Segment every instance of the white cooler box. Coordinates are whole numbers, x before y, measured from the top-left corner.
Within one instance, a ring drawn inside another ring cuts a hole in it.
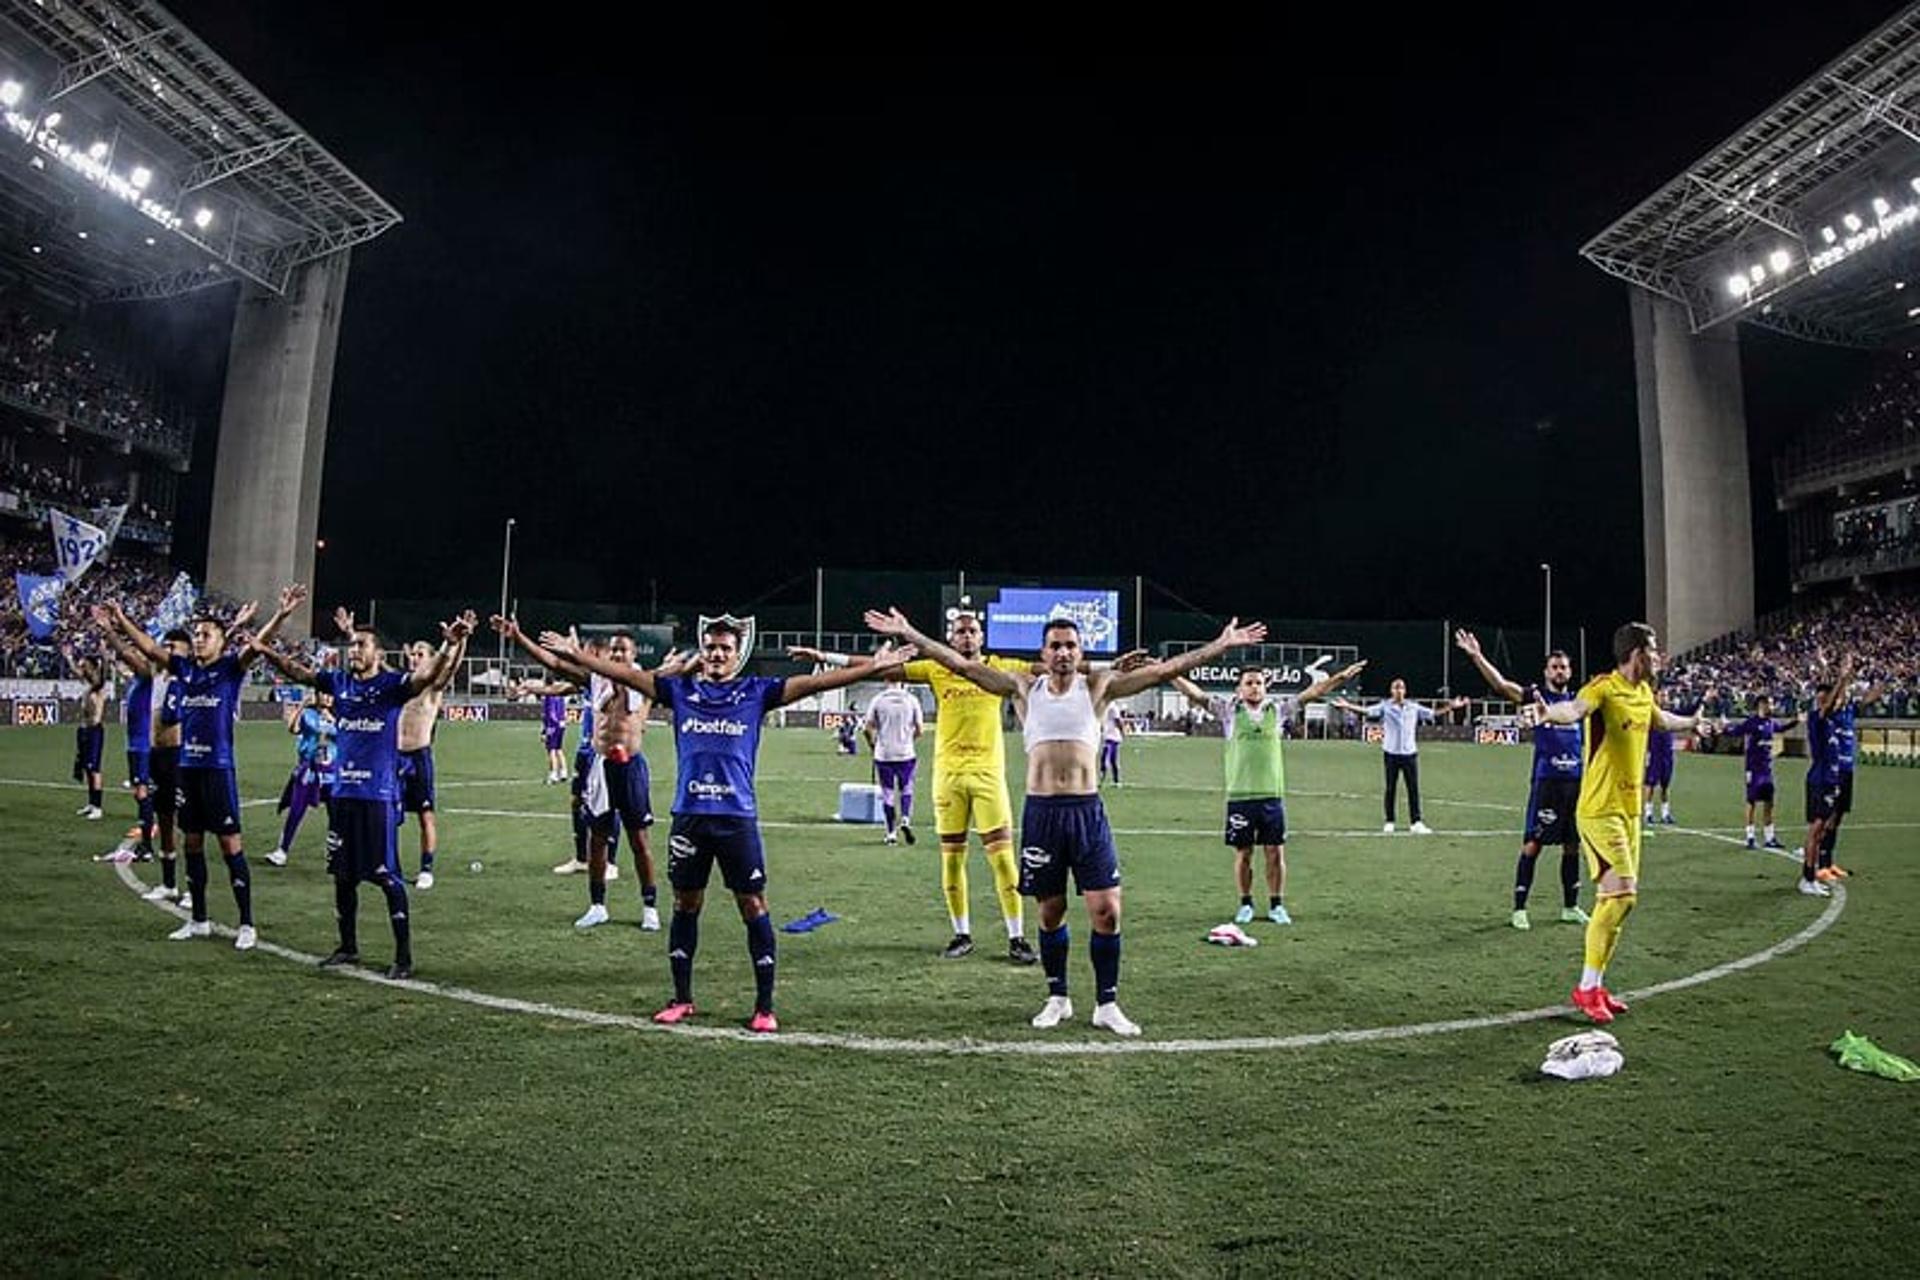
[[[879,824],[884,822],[882,791],[876,784],[840,784],[837,820],[847,822]]]

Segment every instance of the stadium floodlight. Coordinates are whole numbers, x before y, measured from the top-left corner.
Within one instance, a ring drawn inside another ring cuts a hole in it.
[[[61,122],[63,118],[62,114],[56,110],[47,114],[42,121],[44,127],[50,129],[58,126]]]
[[[1769,265],[1775,274],[1784,274],[1789,268],[1791,261],[1791,257],[1787,249],[1781,248],[1773,251],[1769,258]]]
[[[111,148],[105,140],[96,140],[89,148],[87,153],[92,160],[99,161],[104,160]]]
[[[33,244],[31,247],[31,252],[36,255],[42,254],[42,246],[38,244]]]
[[[1908,309],[1907,316],[1910,319],[1920,317],[1920,307],[1916,307]]]
[[[1838,238],[1837,234],[1831,226],[1823,226],[1821,229],[1821,235],[1825,243],[1829,245],[1835,244]]]
[[[1896,291],[1903,290],[1906,286],[1906,281],[1897,281],[1893,284]]]
[[[155,238],[151,236],[148,236],[143,239],[147,246],[154,246],[157,242]]]
[[[192,220],[196,228],[203,231],[207,229],[213,221],[214,217],[212,210],[203,206],[194,211]]]
[[[1748,274],[1753,285],[1757,286],[1763,283],[1766,278],[1766,270],[1761,264],[1754,264],[1749,270]]]
[[[152,178],[152,172],[144,166],[135,166],[129,176],[129,182],[137,190],[144,190],[150,185]]]
[[[1853,213],[1849,212],[1843,216],[1842,222],[1850,233],[1856,233],[1860,231],[1863,225],[1862,220]]]
[[[1871,203],[1877,217],[1885,218],[1893,211],[1890,202],[1883,197],[1875,197]]]
[[[77,233],[78,238],[84,240],[89,239],[89,232],[85,230],[79,230]]]
[[[17,106],[23,97],[24,87],[17,81],[9,79],[0,83],[0,105],[10,108]]]
[[[1729,292],[1736,297],[1746,297],[1750,291],[1751,286],[1745,274],[1735,273],[1727,281]]]

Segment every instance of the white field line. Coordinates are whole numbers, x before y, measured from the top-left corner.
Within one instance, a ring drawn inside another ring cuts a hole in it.
[[[1342,1029],[1280,1037],[1242,1037],[1202,1039],[1068,1041],[894,1038],[823,1032],[786,1032],[756,1036],[743,1028],[678,1025],[663,1028],[644,1016],[600,1012],[500,996],[414,979],[397,981],[365,968],[339,968],[328,973],[489,1009],[564,1021],[700,1039],[769,1046],[792,1046],[890,1054],[1032,1056],[1038,1057],[1278,1051],[1415,1038],[1507,1026],[1565,1016],[1573,1012],[1570,1005],[1555,1005],[1472,1018],[1356,1029]],[[1827,907],[1817,919],[1796,934],[1750,955],[1661,984],[1623,993],[1634,1001],[1712,981],[1765,963],[1811,942],[1835,924],[1848,902],[1845,886],[1836,886]],[[261,940],[256,949],[308,967],[318,966],[319,957]],[[116,874],[129,889],[142,894],[148,888],[125,863],[115,865]],[[171,903],[153,904],[183,920],[187,914]],[[215,934],[231,937],[231,930],[215,924]]]

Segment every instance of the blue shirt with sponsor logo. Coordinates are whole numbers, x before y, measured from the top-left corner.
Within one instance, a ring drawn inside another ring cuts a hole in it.
[[[1837,762],[1837,736],[1831,716],[1823,714],[1816,704],[1807,713],[1809,762],[1807,780],[1810,785],[1829,787],[1837,785],[1839,773]]]
[[[237,657],[225,653],[212,663],[203,667],[188,657],[172,657],[167,667],[172,678],[168,697],[177,697],[182,737],[179,764],[181,770],[234,768],[232,742],[244,671]]]
[[[126,711],[126,724],[129,752],[150,751],[153,704],[153,683],[150,676],[135,675],[128,684]]]
[[[321,671],[315,681],[316,688],[334,696],[334,761],[332,794],[335,799],[395,802],[399,800],[397,735],[400,710],[415,695],[408,676],[398,671],[384,670],[362,680],[337,671]]]
[[[757,813],[754,780],[758,744],[765,713],[783,704],[785,679],[772,677],[745,677],[718,683],[687,676],[657,677],[658,700],[674,717],[678,776],[672,812],[677,815],[755,817]]]
[[[1855,719],[1858,705],[1850,699],[1835,709],[1830,718],[1834,743],[1834,763],[1837,776],[1844,777],[1855,772],[1856,738]]]
[[[1582,771],[1582,727],[1580,723],[1560,725],[1543,722],[1534,729],[1534,779],[1559,778],[1580,779]],[[1555,691],[1535,684],[1527,692],[1528,699],[1537,696],[1548,705],[1574,700],[1576,694],[1571,690]]]

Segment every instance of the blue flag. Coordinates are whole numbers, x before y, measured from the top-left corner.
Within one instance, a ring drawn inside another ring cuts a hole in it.
[[[158,639],[171,629],[184,627],[193,614],[198,602],[198,592],[187,573],[182,572],[177,575],[154,615],[145,626],[148,634]]]
[[[18,595],[31,639],[38,641],[50,640],[56,632],[59,618],[59,605],[65,579],[57,575],[38,575],[19,572],[15,574]]]

